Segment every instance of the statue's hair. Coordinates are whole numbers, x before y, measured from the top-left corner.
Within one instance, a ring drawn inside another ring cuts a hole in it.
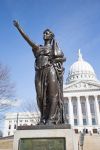
[[[47,31],[51,33],[53,39],[55,37],[54,33],[49,29],[46,29],[46,31],[45,29],[43,33],[47,32]]]

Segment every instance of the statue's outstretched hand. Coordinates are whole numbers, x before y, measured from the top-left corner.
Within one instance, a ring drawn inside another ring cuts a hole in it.
[[[27,35],[23,30],[17,20],[13,20],[13,25],[17,28],[19,32],[22,36],[28,43],[32,48],[33,49],[38,50],[39,48],[39,46],[34,43]]]
[[[13,23],[15,27],[19,27],[19,25],[18,21],[14,20],[13,19]]]

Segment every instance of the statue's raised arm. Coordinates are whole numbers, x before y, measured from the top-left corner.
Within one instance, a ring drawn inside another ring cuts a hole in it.
[[[21,28],[18,22],[19,21],[14,20],[13,23],[14,25],[18,30],[22,36],[28,43],[32,48],[34,51],[38,50],[39,48],[40,47],[31,40],[30,39],[26,34],[26,32],[25,34],[22,28]]]

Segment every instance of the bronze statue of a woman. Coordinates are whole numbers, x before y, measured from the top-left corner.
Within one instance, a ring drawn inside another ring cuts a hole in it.
[[[39,124],[49,124],[47,125],[56,124],[60,124],[64,122],[63,115],[63,73],[64,69],[62,65],[65,60],[63,52],[59,49],[58,45],[54,38],[55,36],[51,30],[47,29],[43,32],[44,46],[35,44],[24,32],[17,21],[13,21],[14,25],[18,30],[22,36],[28,43],[32,48],[33,53],[36,59],[35,62],[35,83],[37,98],[37,103],[41,114],[41,118]]]

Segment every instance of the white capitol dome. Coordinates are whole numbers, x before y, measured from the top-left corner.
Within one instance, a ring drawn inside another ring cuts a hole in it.
[[[79,49],[78,56],[78,61],[77,61],[73,64],[71,66],[68,74],[67,83],[69,83],[79,80],[97,80],[96,77],[93,67],[87,62],[82,58],[82,55]]]

